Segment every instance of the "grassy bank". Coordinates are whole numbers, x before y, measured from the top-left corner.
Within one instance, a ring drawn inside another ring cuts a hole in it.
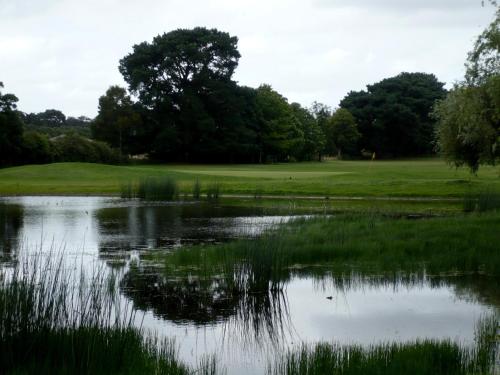
[[[83,374],[101,375],[108,374],[171,374],[180,375],[197,373],[206,374],[215,374],[215,361],[206,359],[196,370],[178,361],[175,343],[168,340],[159,340],[152,336],[148,336],[133,326],[134,311],[124,310],[115,291],[113,278],[104,278],[99,271],[89,277],[76,278],[67,274],[61,267],[61,263],[31,261],[17,267],[11,273],[4,269],[0,275],[0,366],[2,374],[44,375]]]
[[[157,261],[162,261],[168,274],[180,274],[184,272],[221,273],[237,275],[243,271],[252,275],[250,281],[262,280],[271,282],[285,279],[293,272],[310,269],[325,269],[342,273],[355,271],[364,273],[425,272],[429,274],[469,273],[489,275],[496,278],[500,276],[500,254],[498,250],[500,213],[486,213],[437,218],[411,219],[386,217],[379,215],[340,215],[309,220],[299,220],[270,231],[257,239],[241,240],[219,245],[189,247],[168,254],[150,255]]]
[[[146,178],[170,176],[178,182],[180,193],[193,193],[194,182],[198,180],[202,187],[201,193],[206,194],[216,181],[222,194],[246,194],[251,196],[280,195],[314,196],[325,197],[337,196],[440,197],[461,197],[468,191],[481,189],[487,186],[500,189],[500,181],[498,169],[493,167],[485,167],[480,170],[478,176],[473,176],[465,169],[455,170],[438,159],[422,159],[418,160],[386,161],[338,161],[261,165],[144,165],[116,166],[80,163],[62,163],[46,165],[33,165],[0,169],[0,195],[56,194],[99,194],[120,195],[121,188],[125,184],[142,180]]]

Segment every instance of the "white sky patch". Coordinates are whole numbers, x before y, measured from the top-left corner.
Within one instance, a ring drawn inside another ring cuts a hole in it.
[[[314,99],[335,108],[348,91],[364,89],[366,85],[405,71],[422,71],[436,74],[439,79],[450,84],[463,77],[463,64],[475,38],[492,20],[494,9],[490,6],[481,7],[481,0],[163,0],[0,0],[0,79],[5,85],[4,91],[15,93],[20,99],[19,108],[26,112],[36,112],[51,108],[60,109],[68,115],[96,116],[99,96],[112,84],[125,85],[118,69],[119,60],[131,51],[133,45],[175,29],[199,26],[214,27],[239,37],[239,50],[242,56],[234,77],[240,84],[255,87],[263,83],[269,84],[290,100],[309,106]]]

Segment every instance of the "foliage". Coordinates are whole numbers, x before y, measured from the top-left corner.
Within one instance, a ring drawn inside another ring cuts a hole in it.
[[[99,104],[98,115],[91,124],[92,134],[93,138],[99,140],[106,142],[112,147],[118,149],[121,154],[137,154],[143,152],[147,149],[146,146],[145,128],[139,111],[135,108],[131,99],[124,88],[117,86],[111,86],[104,95],[99,98]]]
[[[480,164],[493,164],[500,155],[499,141],[500,137],[500,74],[489,78],[483,86],[473,86],[459,85],[454,88],[445,99],[439,102],[434,109],[434,114],[439,122],[437,133],[438,146],[439,150],[446,160],[458,167],[466,165],[475,173],[478,169]]]
[[[476,173],[481,164],[494,164],[500,155],[500,9],[498,9],[494,20],[490,25],[477,39],[473,50],[469,53],[466,65],[467,70],[464,82],[457,84],[445,99],[437,104],[434,113],[438,121],[437,139],[439,150],[449,162],[458,167],[465,165],[469,167],[472,172]]]
[[[21,119],[16,111],[18,98],[12,94],[4,94],[0,91],[0,167],[7,165],[17,164],[22,150],[22,142],[23,124]],[[0,89],[4,87],[2,82],[0,82]]]
[[[101,163],[116,164],[122,162],[119,153],[115,150],[111,149],[107,144],[82,137],[76,134],[71,134],[62,135],[52,140],[56,160],[70,162],[80,162]]]
[[[131,199],[132,198],[137,198],[150,201],[170,201],[178,199],[178,185],[175,179],[170,176],[163,176],[161,177],[149,177],[141,179],[138,183],[134,183],[128,182],[121,185],[121,198]]]
[[[322,128],[319,126],[318,122],[312,113],[297,103],[292,103],[291,108],[300,125],[299,126],[304,136],[304,142],[302,147],[299,151],[295,153],[295,157],[299,160],[304,160],[308,161],[313,160],[319,160],[322,152],[326,144],[326,138]]]
[[[329,132],[328,136],[331,137],[333,144],[337,151],[337,156],[341,159],[343,155],[354,156],[358,153],[357,143],[361,135],[358,131],[356,121],[350,112],[343,108],[341,108],[334,112],[329,122]]]
[[[35,131],[25,131],[23,134],[23,143],[22,147],[23,161],[28,164],[40,164],[49,163],[53,161],[55,157],[55,148],[46,135],[39,133]]]
[[[444,84],[438,81],[434,75],[423,73],[402,73],[395,77],[388,78],[367,87],[367,91],[351,92],[341,101],[340,106],[350,111],[356,119],[361,136],[360,143],[361,148],[385,156],[413,156],[433,153],[434,120],[429,115],[436,99],[443,99],[446,92],[443,88]]]
[[[275,91],[268,85],[262,85],[257,90],[257,103],[260,115],[262,119],[262,151],[268,161],[277,161],[288,160],[290,156],[294,156],[295,151],[303,147],[304,139],[304,135],[301,129],[301,125],[290,106],[285,98]]]

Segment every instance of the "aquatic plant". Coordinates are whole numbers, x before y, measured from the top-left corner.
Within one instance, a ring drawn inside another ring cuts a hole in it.
[[[220,184],[216,181],[207,186],[207,190],[206,194],[207,200],[213,202],[217,202],[219,199],[221,195],[221,188]]]
[[[148,335],[133,326],[135,312],[120,304],[116,290],[116,280],[97,270],[88,276],[82,271],[78,277],[64,269],[61,260],[55,262],[50,260],[42,261],[39,256],[33,260],[26,260],[12,269],[2,269],[0,280],[0,366],[3,374],[193,374],[195,370],[178,361],[175,342]],[[206,358],[196,372],[210,374],[215,373],[215,360]]]
[[[289,350],[268,366],[268,373],[274,375],[300,375],[304,374],[315,375],[331,374],[362,375],[394,374],[437,375],[491,374],[495,359],[495,341],[490,338],[495,335],[498,323],[498,319],[492,316],[480,320],[476,329],[477,334],[474,347],[463,346],[449,340],[438,341],[432,340],[418,340],[413,342],[376,344],[366,347],[355,345],[345,345],[326,343],[319,343],[311,345],[303,344],[298,348]]]
[[[199,179],[197,178],[194,183],[193,186],[192,193],[193,199],[198,200],[200,199],[201,193],[201,184]]]
[[[123,183],[121,186],[121,198],[128,199],[137,198],[150,201],[168,201],[177,200],[179,191],[176,180],[170,176],[164,176],[162,177],[148,177],[140,180],[138,183],[134,184],[131,182]]]
[[[473,193],[469,191],[464,195],[463,202],[463,212],[483,212],[500,210],[500,192],[489,188],[481,191]]]

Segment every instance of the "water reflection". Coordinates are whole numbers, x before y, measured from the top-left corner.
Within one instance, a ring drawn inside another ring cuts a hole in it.
[[[180,346],[181,359],[194,364],[202,354],[220,353],[220,360],[228,367],[229,373],[256,373],[255,362],[265,363],[266,350],[271,347],[279,351],[298,342],[334,341],[342,343],[371,344],[375,342],[432,338],[438,339],[447,338],[463,342],[472,342],[475,322],[481,315],[498,309],[500,298],[498,294],[498,280],[478,275],[428,276],[423,269],[419,274],[367,277],[354,274],[338,275],[317,266],[296,265],[275,271],[276,260],[263,257],[252,258],[250,253],[232,254],[214,253],[212,259],[181,252],[180,245],[210,242],[223,242],[236,237],[255,235],[289,218],[262,209],[227,207],[202,204],[146,204],[107,198],[69,197],[25,197],[0,200],[0,253],[11,260],[20,252],[42,251],[49,254],[54,245],[65,248],[64,256],[74,265],[75,256],[86,265],[106,264],[107,270],[121,276],[120,289],[124,303],[132,303],[145,314],[137,324],[177,339]],[[154,259],[145,260],[145,255],[155,251],[167,251],[179,257],[170,267],[160,267]],[[43,239],[41,246],[25,246],[26,243],[37,245]]]
[[[23,206],[18,204],[5,205],[0,202],[0,261],[7,262],[12,261],[13,254],[19,246],[20,239],[19,234],[22,227],[23,217]]]

